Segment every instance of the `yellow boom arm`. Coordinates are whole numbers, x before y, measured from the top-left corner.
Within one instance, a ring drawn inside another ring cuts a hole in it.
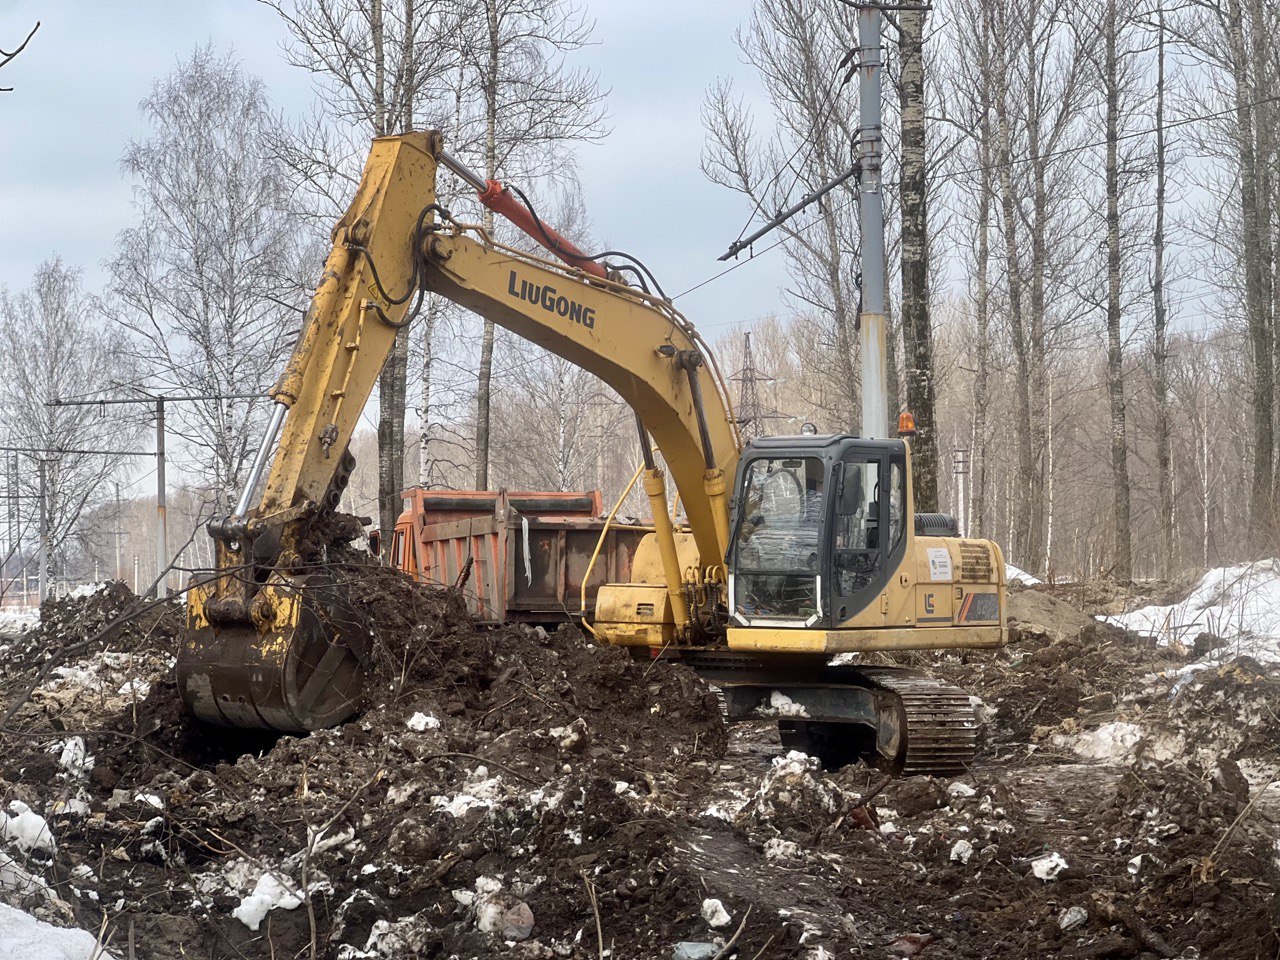
[[[701,568],[722,566],[728,543],[726,480],[736,469],[741,444],[723,381],[697,332],[669,303],[628,286],[494,242],[480,228],[456,223],[434,201],[441,136],[435,131],[375,139],[355,198],[333,231],[333,246],[294,351],[271,395],[287,412],[259,504],[249,510],[255,475],[236,515],[210,527],[219,541],[219,570],[243,564],[237,545],[271,531],[280,537],[275,566],[281,578],[305,560],[308,520],[347,478],[344,451],[418,289],[440,294],[589,371],[611,386],[638,414],[648,462],[644,484],[653,504],[663,572],[678,626],[689,619],[682,588],[689,550],[679,550],[670,523],[664,477],[646,450],[650,434],[667,462],[685,510]],[[200,612],[212,621],[250,617],[261,624],[270,599],[245,578],[221,577]],[[275,441],[268,435],[262,459]]]

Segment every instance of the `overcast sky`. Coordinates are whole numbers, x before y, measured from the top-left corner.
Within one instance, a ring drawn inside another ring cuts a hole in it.
[[[13,93],[0,94],[0,283],[13,289],[26,286],[37,263],[55,254],[83,268],[91,290],[103,282],[102,262],[111,256],[116,234],[131,221],[131,192],[118,164],[127,140],[147,135],[136,108],[153,83],[203,42],[234,50],[248,71],[263,77],[275,107],[295,116],[306,113],[314,96],[306,73],[285,63],[280,47],[287,35],[276,14],[255,0],[126,0],[5,0],[0,5],[0,46],[11,48],[38,19],[43,25],[26,51],[0,74]],[[595,45],[575,55],[575,61],[595,70],[608,96],[612,133],[599,144],[582,146],[578,154],[587,207],[595,233],[646,261],[669,293],[685,290],[725,267],[715,260],[738,234],[750,211],[741,198],[705,181],[698,166],[703,139],[700,110],[705,89],[719,76],[731,76],[750,91],[756,88],[750,68],[742,63],[732,35],[750,9],[743,0],[583,0],[596,24]],[[679,307],[708,333],[779,310],[785,275],[779,250],[680,300]]]

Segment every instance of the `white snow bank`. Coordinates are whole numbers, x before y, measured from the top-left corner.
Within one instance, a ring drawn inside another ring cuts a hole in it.
[[[808,718],[809,714],[804,705],[796,702],[778,690],[771,691],[769,706],[757,710],[758,715],[764,717],[793,717]]]
[[[1053,735],[1054,745],[1070,749],[1084,759],[1106,762],[1122,762],[1131,756],[1136,746],[1144,738],[1144,732],[1140,726],[1129,722],[1116,721],[1077,735]]]
[[[38,608],[2,607],[0,611],[0,635],[7,635],[11,636],[19,634],[38,625],[40,616]]]
[[[19,910],[0,903],[0,957],[28,960],[116,960],[112,955],[99,949],[95,936],[83,930],[59,928],[39,920]]]
[[[1025,585],[1034,585],[1042,583],[1041,580],[1026,572],[1014,565],[1006,562],[1006,579],[1008,583],[1015,583]]]
[[[1163,645],[1176,643],[1191,646],[1199,634],[1208,633],[1226,640],[1229,647],[1216,656],[1248,654],[1262,661],[1280,662],[1280,559],[1270,559],[1210,570],[1183,601],[1168,605],[1152,605],[1124,614],[1099,619],[1153,638]]]
[[[68,593],[67,597],[73,599],[80,599],[95,595],[107,589],[109,585],[109,581],[102,581],[100,582],[83,584],[75,588]]]

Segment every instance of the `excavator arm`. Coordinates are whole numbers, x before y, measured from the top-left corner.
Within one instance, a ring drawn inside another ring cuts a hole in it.
[[[366,633],[324,568],[323,553],[332,533],[332,516],[353,465],[347,448],[366,401],[415,300],[428,292],[446,297],[589,371],[613,388],[636,411],[646,463],[645,487],[654,509],[659,566],[675,629],[688,632],[691,618],[685,587],[687,568],[718,567],[720,583],[729,538],[725,478],[734,476],[741,445],[723,381],[695,330],[668,302],[622,283],[522,208],[497,184],[485,183],[479,199],[507,213],[565,264],[497,243],[480,228],[457,223],[436,202],[436,171],[442,159],[457,168],[434,131],[375,139],[354,201],[333,230],[333,246],[292,356],[270,394],[277,405],[235,513],[209,524],[216,544],[216,575],[189,593],[189,627],[179,661],[179,683],[192,710],[206,719],[233,725],[304,731],[340,721],[358,708],[368,656]],[[688,520],[688,535],[673,530],[664,476],[649,447],[652,436],[673,478]],[[266,483],[254,504],[263,472]]]

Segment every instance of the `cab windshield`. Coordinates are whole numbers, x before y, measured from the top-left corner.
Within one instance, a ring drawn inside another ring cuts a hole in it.
[[[744,618],[808,619],[820,613],[819,591],[824,500],[824,467],[819,458],[766,458],[753,461],[746,470],[741,512],[734,542],[734,610]]]

